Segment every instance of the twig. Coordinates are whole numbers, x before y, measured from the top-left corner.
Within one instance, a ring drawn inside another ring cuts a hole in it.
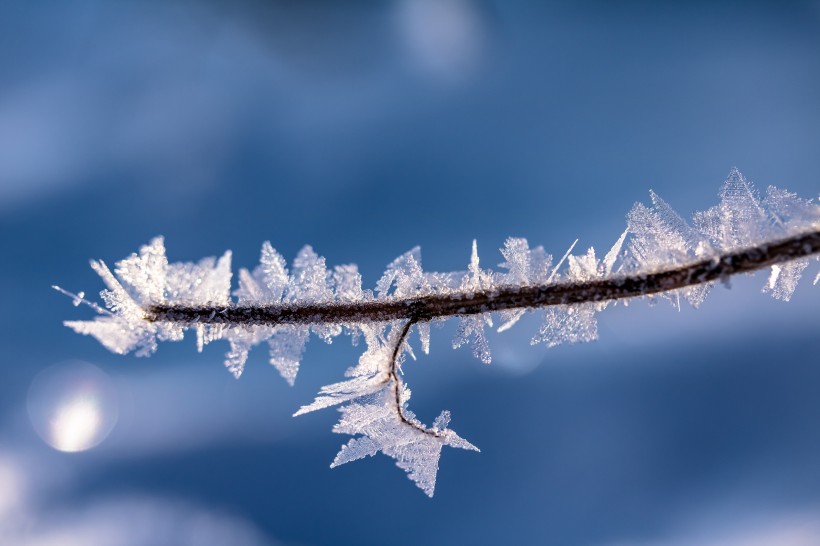
[[[190,325],[197,323],[235,325],[329,324],[383,322],[407,319],[406,330],[415,323],[441,318],[518,309],[606,301],[645,296],[725,279],[733,275],[751,272],[780,263],[810,256],[820,252],[820,229],[779,240],[720,254],[714,257],[652,272],[612,277],[582,282],[562,282],[537,286],[504,286],[485,291],[468,292],[464,291],[407,298],[389,298],[352,303],[337,302],[251,306],[236,305],[191,307],[168,305],[155,305],[146,309],[145,320]],[[399,343],[407,336],[405,331]]]

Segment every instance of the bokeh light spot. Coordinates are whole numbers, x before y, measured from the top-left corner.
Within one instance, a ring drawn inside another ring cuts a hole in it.
[[[114,427],[118,417],[118,403],[116,389],[108,375],[94,365],[80,361],[69,361],[56,364],[41,372],[33,381],[28,394],[27,405],[30,419],[35,430],[44,441],[57,450],[65,452],[76,452],[88,450],[102,442]]]

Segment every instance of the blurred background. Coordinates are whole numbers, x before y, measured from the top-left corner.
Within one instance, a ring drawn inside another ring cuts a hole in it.
[[[559,257],[574,239],[605,251],[624,229],[626,212],[652,188],[686,216],[715,204],[722,180],[735,165],[762,190],[771,183],[816,198],[820,160],[820,2],[570,2],[469,0],[157,2],[79,0],[73,3],[5,1],[0,10],[0,286],[4,286],[0,331],[0,543],[15,545],[315,544],[810,545],[820,544],[820,379],[816,263],[788,305],[759,294],[765,274],[717,288],[699,311],[640,302],[602,314],[597,343],[552,349],[528,346],[540,314],[491,339],[495,361],[488,367],[450,345],[456,324],[433,330],[431,355],[405,366],[415,412],[428,423],[445,407],[453,412],[452,428],[482,449],[480,454],[445,448],[435,497],[430,501],[383,455],[330,471],[328,466],[345,438],[331,433],[334,410],[291,419],[291,414],[357,360],[358,351],[341,338],[331,346],[311,340],[295,387],[290,389],[257,349],[237,382],[221,366],[226,344],[216,343],[197,355],[193,339],[165,345],[149,360],[117,356],[61,325],[92,314],[49,289],[52,284],[95,295],[103,285],[86,264],[89,257],[115,262],[162,233],[172,261],[194,260],[233,249],[235,267],[253,267],[264,239],[290,259],[309,243],[332,264],[357,262],[370,288],[393,257],[420,244],[426,270],[464,270],[475,237],[484,266],[496,265],[506,236],[526,237]]]

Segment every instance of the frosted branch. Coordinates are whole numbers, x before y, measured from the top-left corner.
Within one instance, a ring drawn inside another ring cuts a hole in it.
[[[739,172],[733,169],[721,190],[719,205],[693,215],[691,225],[656,194],[650,191],[651,207],[637,203],[627,216],[627,228],[600,260],[593,248],[574,256],[575,241],[557,262],[540,246],[532,249],[525,238],[509,238],[501,250],[504,260],[501,272],[480,266],[477,244],[473,242],[467,271],[446,273],[424,272],[418,246],[391,262],[373,290],[363,289],[361,276],[354,264],[329,267],[309,245],[300,250],[288,271],[286,260],[267,242],[263,244],[259,264],[253,271],[239,269],[237,287],[232,293],[231,253],[190,263],[169,263],[161,236],[117,264],[112,272],[102,260],[90,263],[107,287],[100,294],[105,307],[86,299],[83,292],[74,293],[55,287],[76,305],[84,304],[97,312],[94,320],[65,322],[78,333],[93,336],[114,353],[150,356],[161,342],[181,340],[186,330],[195,330],[198,350],[217,339],[229,342],[224,365],[239,378],[253,346],[268,343],[270,362],[290,385],[295,381],[310,334],[328,343],[341,334],[350,335],[355,345],[363,338],[366,346],[357,364],[346,371],[347,380],[322,387],[314,401],[296,411],[295,416],[338,405],[341,416],[333,431],[354,436],[336,455],[332,467],[380,453],[390,456],[428,496],[434,492],[442,446],[478,450],[448,427],[451,415],[445,409],[429,428],[420,422],[407,407],[410,391],[400,373],[406,355],[413,356],[409,335],[415,325],[423,352],[429,352],[431,322],[457,317],[460,323],[453,347],[471,344],[473,355],[489,365],[492,356],[485,328],[493,325],[493,313],[501,317],[499,332],[512,327],[525,312],[544,308],[544,321],[532,341],[550,346],[596,340],[598,314],[619,300],[652,296],[669,299],[679,309],[682,300],[699,307],[716,281],[770,267],[770,272],[762,291],[779,300],[790,300],[811,257],[820,253],[820,205],[771,186],[763,199]]]
[[[195,306],[154,305],[145,309],[145,319],[152,322],[165,322],[187,326],[206,324],[262,326],[360,323],[408,320],[416,323],[438,319],[484,313],[609,301],[646,296],[709,283],[820,253],[820,229],[775,241],[771,241],[697,261],[652,272],[643,272],[584,282],[563,282],[534,286],[504,286],[476,292],[457,292],[406,298],[391,298],[350,303],[327,302],[322,304]]]

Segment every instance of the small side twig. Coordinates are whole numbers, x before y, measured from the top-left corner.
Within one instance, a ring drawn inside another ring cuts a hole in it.
[[[387,381],[392,381],[392,387],[394,394],[397,414],[400,420],[405,424],[425,434],[437,437],[441,435],[436,430],[426,428],[407,418],[404,412],[401,397],[401,381],[397,373],[401,351],[401,348],[405,342],[409,334],[412,327],[417,321],[412,319],[404,325],[395,345],[392,353],[389,373]]]

